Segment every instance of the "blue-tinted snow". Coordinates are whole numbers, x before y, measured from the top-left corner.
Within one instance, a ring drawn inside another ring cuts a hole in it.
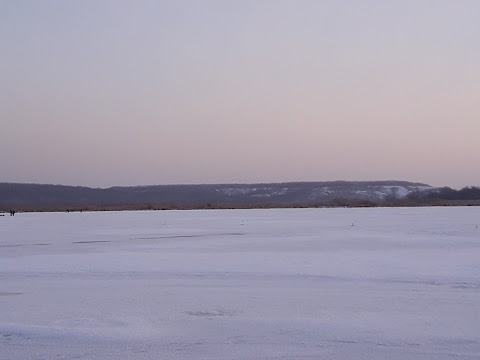
[[[0,359],[371,359],[480,359],[480,207],[459,208],[324,209],[236,210],[31,214],[18,214],[13,217],[0,217]]]

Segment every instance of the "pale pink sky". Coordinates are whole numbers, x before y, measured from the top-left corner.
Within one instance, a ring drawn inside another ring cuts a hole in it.
[[[452,186],[480,185],[480,28],[478,24],[479,0],[318,1],[241,0],[235,1],[26,1],[0,0],[0,182],[28,182],[99,186],[180,183],[206,183],[397,179]]]

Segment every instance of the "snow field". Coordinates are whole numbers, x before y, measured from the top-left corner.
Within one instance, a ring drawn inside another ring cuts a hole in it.
[[[480,359],[480,228],[480,208],[448,208],[296,209],[65,213],[32,213],[0,218],[0,359],[307,359]]]

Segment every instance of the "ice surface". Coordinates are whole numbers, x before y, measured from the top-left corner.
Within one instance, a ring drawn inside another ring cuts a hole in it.
[[[0,359],[352,359],[480,359],[480,228],[480,207],[458,208],[319,209],[234,210],[29,214],[0,217]]]

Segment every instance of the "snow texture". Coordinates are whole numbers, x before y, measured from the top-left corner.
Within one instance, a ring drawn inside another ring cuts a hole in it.
[[[0,359],[276,359],[436,359],[480,359],[480,228],[480,207],[458,208],[318,209],[236,210],[29,214],[0,217]]]

